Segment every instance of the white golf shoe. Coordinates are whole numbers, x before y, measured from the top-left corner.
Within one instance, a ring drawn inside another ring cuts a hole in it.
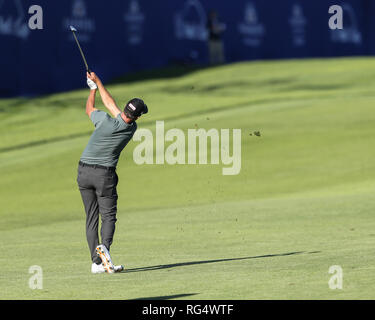
[[[95,274],[100,273],[104,273],[105,271],[105,270],[102,264],[99,264],[93,263],[91,267],[91,273]]]
[[[106,271],[103,266],[103,264],[99,264],[93,263],[91,267],[91,273],[96,274],[101,273],[105,273]],[[124,271],[124,266],[122,265],[118,265],[120,266],[114,266],[114,272],[120,272]]]
[[[102,244],[96,247],[96,251],[97,255],[101,258],[102,262],[102,265],[106,273],[113,273],[115,272],[115,268],[114,264],[113,264],[108,250],[105,245]]]

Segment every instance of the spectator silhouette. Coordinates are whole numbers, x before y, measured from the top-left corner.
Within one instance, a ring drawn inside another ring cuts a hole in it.
[[[224,47],[222,37],[222,35],[227,26],[219,21],[217,12],[215,10],[211,10],[208,16],[207,25],[208,33],[209,35],[208,40],[209,56],[209,60],[211,65],[222,64],[225,62],[224,51]]]

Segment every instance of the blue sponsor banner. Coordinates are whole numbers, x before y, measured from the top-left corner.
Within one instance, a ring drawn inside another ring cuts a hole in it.
[[[165,0],[161,1],[135,0],[116,1],[80,0],[49,1],[45,0],[0,0],[0,39],[1,59],[0,96],[29,96],[69,90],[85,86],[85,69],[69,26],[74,25],[78,31],[78,37],[91,69],[95,71],[106,81],[129,72],[164,66],[173,63],[208,63],[207,29],[207,15],[210,10],[217,10],[220,20],[226,27],[223,37],[226,61],[231,62],[246,60],[361,55],[369,55],[375,53],[375,24],[371,17],[375,12],[375,4],[370,0],[345,0],[341,1],[321,0],[238,0],[230,2],[226,0]],[[327,24],[331,16],[327,11],[331,5],[340,5],[343,10],[344,30],[331,30]],[[43,8],[43,30],[31,30],[28,25],[30,16],[29,7],[36,4]]]

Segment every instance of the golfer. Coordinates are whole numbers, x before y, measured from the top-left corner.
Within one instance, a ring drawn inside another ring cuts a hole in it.
[[[94,131],[79,161],[77,181],[86,213],[86,235],[92,261],[91,272],[96,273],[106,272],[111,273],[123,270],[123,266],[115,266],[112,261],[109,252],[113,239],[115,228],[118,196],[116,190],[118,179],[116,168],[118,161],[121,152],[133,136],[137,128],[136,120],[143,114],[149,112],[146,104],[140,99],[132,99],[126,105],[122,113],[116,103],[95,73],[87,73],[87,83],[90,88],[90,93],[86,105],[86,112],[95,127]],[[95,108],[95,97],[98,89],[103,103],[113,117]],[[101,216],[101,242],[99,241],[98,230],[99,212]]]

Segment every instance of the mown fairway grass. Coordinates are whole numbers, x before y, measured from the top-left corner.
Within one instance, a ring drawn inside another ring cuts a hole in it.
[[[109,85],[109,89],[120,105],[134,96],[141,96],[148,104],[151,112],[138,122],[139,128],[155,129],[155,120],[164,120],[166,130],[176,127],[185,131],[190,128],[242,128],[242,169],[238,176],[222,176],[222,165],[135,165],[131,156],[136,143],[132,141],[121,156],[118,169],[120,179],[117,229],[111,251],[114,262],[125,264],[127,272],[111,275],[90,275],[90,260],[84,232],[84,212],[76,182],[77,163],[93,128],[84,111],[88,89],[31,99],[24,98],[0,100],[0,242],[2,246],[0,282],[0,299],[123,299],[156,298],[211,299],[375,299],[375,293],[375,147],[375,60],[370,58],[241,63],[190,72],[177,77]],[[43,290],[29,290],[29,268],[34,264],[43,268]],[[341,266],[344,273],[342,290],[330,290],[328,268],[333,265]],[[249,134],[260,130],[261,138]],[[98,96],[97,107],[104,109]]]

